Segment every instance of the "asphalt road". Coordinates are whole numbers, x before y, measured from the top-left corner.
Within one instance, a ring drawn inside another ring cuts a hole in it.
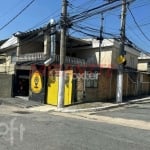
[[[150,100],[146,100],[146,101],[137,102],[136,104],[128,105],[124,107],[120,107],[115,109],[105,110],[107,111],[102,111],[95,113],[91,113],[91,115],[93,114],[103,116],[107,116],[115,118],[117,117],[126,119],[130,119],[139,120],[146,121],[150,122]]]
[[[51,112],[47,113],[37,112],[29,112],[25,109],[20,109],[13,107],[0,105],[0,150],[63,150],[125,150],[150,150],[150,134],[149,129],[145,130],[128,126],[119,125],[108,120],[101,122],[101,118],[98,120],[99,117],[106,116],[111,118],[120,117],[125,117],[126,120],[130,119],[130,113],[120,116],[120,111],[129,111],[133,113],[131,118],[141,119],[149,121],[149,115],[148,113],[149,109],[145,109],[146,113],[143,111],[144,117],[142,118],[136,114],[134,116],[135,111],[135,107],[132,107],[110,111],[101,112],[94,114],[66,114]],[[98,119],[89,118],[94,116]],[[142,104],[142,106],[149,106],[146,104]],[[140,111],[137,109],[139,113]]]

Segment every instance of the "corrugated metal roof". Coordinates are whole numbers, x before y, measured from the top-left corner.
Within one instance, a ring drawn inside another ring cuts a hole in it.
[[[16,37],[23,38],[30,35],[35,35],[39,33],[40,32],[44,31],[46,29],[43,27],[41,28],[35,29],[30,31],[24,32],[20,32],[13,35]]]
[[[48,23],[48,24],[42,27],[35,29],[24,32],[18,32],[13,35],[17,37],[23,38],[30,35],[34,35],[39,33],[43,31],[47,31],[45,30],[50,31],[51,27],[50,23]],[[52,26],[58,25],[56,24]]]

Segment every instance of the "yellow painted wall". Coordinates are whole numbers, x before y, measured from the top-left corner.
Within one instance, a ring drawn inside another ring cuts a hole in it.
[[[48,87],[47,94],[47,104],[53,105],[57,105],[58,100],[58,96],[59,80],[59,71],[57,71],[51,70],[50,72],[49,70],[48,79],[48,85],[47,89]],[[73,71],[71,70],[67,70],[69,71],[65,71],[65,90],[64,101],[64,105],[69,105],[71,104],[72,92],[72,83]]]
[[[47,89],[48,87],[47,92],[47,104],[56,105],[57,105],[58,96],[58,92],[59,78],[57,74],[55,74],[57,73],[53,71],[49,71],[48,74],[48,85]]]
[[[73,71],[71,70],[67,70],[69,71],[65,71],[65,76],[66,74],[65,81],[65,94],[64,101],[64,105],[70,105],[71,104],[72,92],[72,85]]]

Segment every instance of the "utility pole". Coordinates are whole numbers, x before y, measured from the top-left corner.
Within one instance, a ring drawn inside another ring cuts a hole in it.
[[[64,101],[65,85],[65,63],[66,47],[66,35],[67,25],[66,27],[67,21],[67,0],[62,0],[62,6],[61,21],[61,28],[60,43],[60,65],[59,78],[59,82],[58,97],[58,101],[57,108],[60,109],[64,107]]]
[[[122,0],[122,6],[121,21],[121,41],[120,48],[119,57],[118,57],[120,60],[120,62],[118,66],[117,82],[116,95],[116,101],[117,103],[121,103],[122,102],[123,90],[123,68],[124,70],[123,66],[124,68],[123,64],[125,61],[124,54],[125,56],[125,32],[126,28],[125,30],[126,20],[126,0]]]
[[[103,32],[103,20],[104,22],[103,12],[101,15],[101,22],[100,31],[99,44],[99,69],[101,66],[101,47],[103,39],[103,34],[102,36]]]

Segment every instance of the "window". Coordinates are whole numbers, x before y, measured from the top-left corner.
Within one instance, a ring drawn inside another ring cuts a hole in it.
[[[4,58],[1,59],[0,57],[0,64],[4,64],[6,61],[6,59]]]
[[[16,63],[16,52],[13,52],[11,55],[11,63],[14,63],[12,64]]]
[[[98,73],[96,72],[86,72],[86,87],[89,88],[97,88],[98,86]]]
[[[130,67],[133,68],[134,68],[134,60],[135,62],[134,57],[130,56]]]

